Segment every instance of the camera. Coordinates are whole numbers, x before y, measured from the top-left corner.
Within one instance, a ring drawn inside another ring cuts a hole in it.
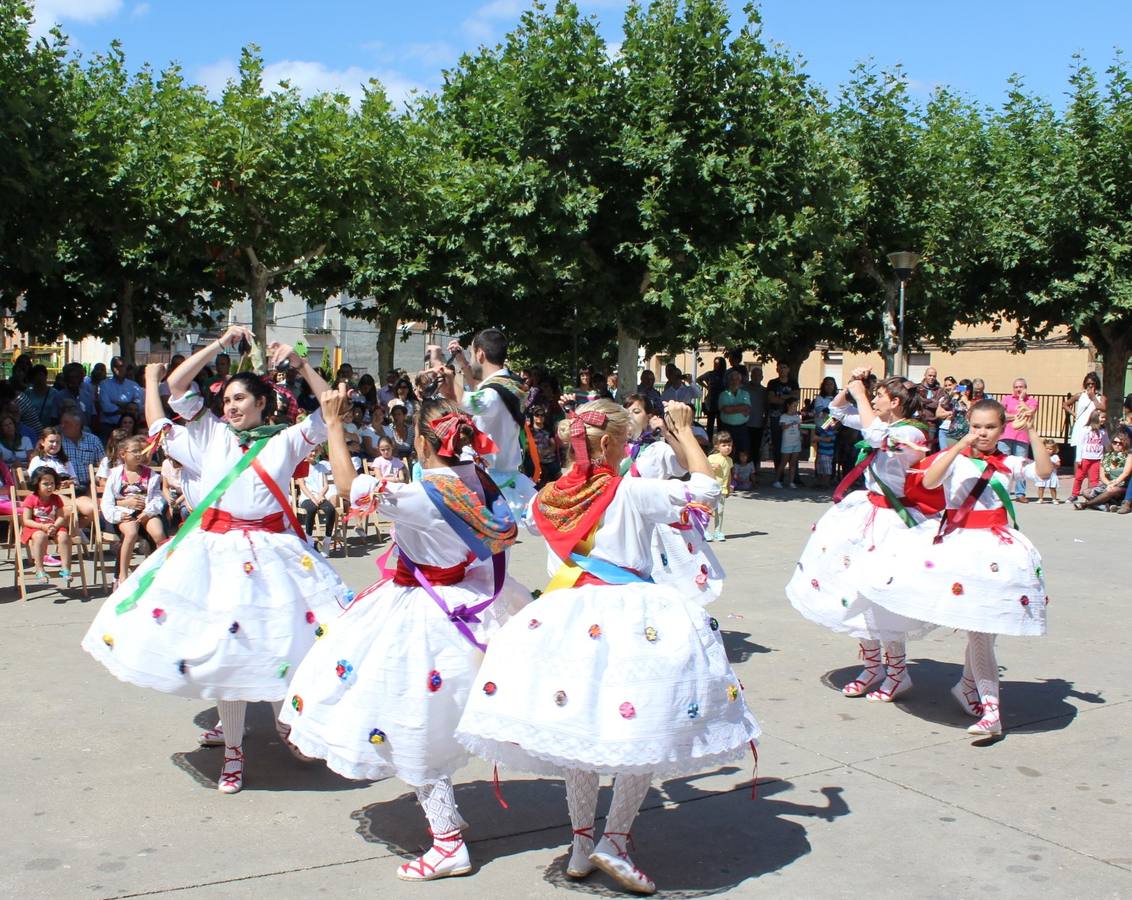
[[[966,385],[961,385],[957,386],[956,391],[960,393],[964,393],[968,390]]]

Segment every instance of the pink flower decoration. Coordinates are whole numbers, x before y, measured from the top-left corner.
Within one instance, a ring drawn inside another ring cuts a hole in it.
[[[636,713],[634,706],[630,702],[625,702],[620,705],[619,710],[622,717],[626,719],[631,719],[635,717]]]

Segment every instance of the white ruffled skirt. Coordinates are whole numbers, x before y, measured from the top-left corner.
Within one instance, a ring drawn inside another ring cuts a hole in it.
[[[513,619],[492,641],[457,729],[457,740],[479,757],[529,772],[553,775],[568,767],[608,774],[634,772],[670,777],[692,774],[744,755],[761,730],[746,704],[740,682],[728,662],[717,624],[696,601],[686,599],[670,586],[640,583],[621,586],[588,586],[551,592],[531,603],[520,618]]]
[[[1045,635],[1047,599],[1040,554],[1022,532],[1004,527],[996,532],[988,528],[959,529],[948,534],[939,544],[932,542],[939,529],[937,522],[927,522],[894,538],[885,548],[885,553],[870,566],[862,591],[877,605],[898,615],[913,617],[948,628],[1015,636]]]
[[[350,779],[376,779],[394,775],[410,785],[426,784],[451,775],[468,761],[468,753],[453,737],[484,655],[461,633],[423,588],[397,585],[391,581],[364,595],[329,627],[327,634],[313,647],[295,674],[280,718],[293,727],[289,738],[305,755],[324,759],[332,770]],[[503,623],[531,599],[527,589],[509,577],[498,599],[468,627],[478,642],[485,644]],[[450,610],[477,605],[491,594],[490,565],[459,584],[434,588]]]
[[[82,641],[82,647],[122,681],[177,695],[222,700],[275,701],[283,699],[292,673],[313,644],[320,628],[339,615],[349,601],[347,588],[325,558],[291,533],[233,531],[221,534],[197,530],[185,538],[171,554],[159,548],[105,601]],[[152,584],[133,609],[118,614],[115,607],[132,594],[145,572],[157,570]]]
[[[671,585],[681,594],[694,598],[702,605],[706,605],[718,599],[722,591],[724,575],[723,567],[697,529],[680,530],[667,525],[655,529],[652,548],[653,559],[652,574],[654,581]]]
[[[901,556],[888,552],[894,540],[911,531],[894,510],[872,506],[867,491],[855,491],[826,511],[815,525],[786,589],[791,605],[806,618],[833,631],[861,639],[884,640],[906,640],[921,637],[935,628],[934,624],[896,613],[872,602],[863,591],[863,584],[879,558],[884,560],[883,567],[894,568],[903,564]]]

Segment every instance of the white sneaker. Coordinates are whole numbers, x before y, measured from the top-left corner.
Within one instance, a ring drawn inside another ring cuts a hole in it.
[[[798,487],[798,483],[791,482],[786,485],[789,489],[795,489],[795,491]]]
[[[774,481],[771,485],[771,487],[780,489],[783,488],[783,483],[779,481]]]

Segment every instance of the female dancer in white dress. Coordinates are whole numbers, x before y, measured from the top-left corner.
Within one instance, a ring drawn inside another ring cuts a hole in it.
[[[869,560],[894,535],[924,520],[923,512],[904,495],[907,470],[923,459],[928,449],[925,429],[912,418],[920,407],[914,386],[899,377],[880,382],[870,403],[864,381],[870,372],[859,368],[832,402],[829,413],[864,435],[862,458],[834,494],[834,504],[816,524],[785,591],[793,607],[810,621],[857,638],[864,669],[841,690],[845,697],[865,697],[870,701],[890,702],[911,688],[905,662],[905,641],[912,636],[920,636],[935,627],[897,615],[868,601],[860,591]],[[867,490],[844,494],[863,472]],[[880,651],[882,641],[886,652],[882,669]],[[859,412],[850,414],[849,396]]]
[[[969,631],[964,676],[951,691],[965,711],[980,719],[967,730],[978,738],[1002,734],[998,674],[994,645],[996,635],[1045,635],[1047,601],[1039,553],[1014,525],[1009,487],[1027,465],[1025,457],[1005,456],[996,448],[1006,423],[1005,410],[997,401],[986,399],[972,405],[969,416],[970,432],[955,444],[930,459],[923,476],[924,488],[943,487],[947,507],[938,530],[932,521],[894,537],[886,546],[884,556],[871,571],[876,574],[864,589],[873,602],[896,614]],[[1019,431],[1028,432],[1037,476],[1048,477],[1053,468],[1040,436],[1030,429],[1032,413],[1023,407],[1012,422]]]
[[[691,503],[681,519],[655,531],[652,552],[653,557],[652,576],[654,581],[670,583],[689,596],[698,596],[705,606],[720,597],[724,576],[723,567],[705,540],[705,529],[710,522],[710,511]],[[656,414],[660,410],[652,408],[647,395],[632,394],[623,403],[630,416],[630,437],[620,469],[622,475],[658,479],[681,479],[688,474],[678,442],[672,440],[662,417]],[[689,502],[692,495],[686,491]]]
[[[394,775],[414,787],[433,834],[433,845],[424,855],[398,868],[400,879],[425,880],[469,873],[471,866],[461,832],[467,826],[457,811],[451,777],[469,758],[453,735],[479,667],[488,635],[530,598],[526,590],[504,582],[504,551],[515,541],[516,527],[506,500],[485,473],[471,463],[460,463],[461,451],[492,452],[494,445],[453,402],[433,399],[420,401],[417,413],[415,445],[424,477],[407,484],[354,475],[340,416],[350,407],[344,387],[321,398],[328,427],[331,466],[338,489],[349,493],[355,510],[378,508],[394,522],[398,559],[395,573],[361,593],[305,658],[292,683],[282,718],[292,726],[291,739],[306,755],[325,759],[333,771],[352,779],[377,779]]]
[[[666,406],[671,428],[692,471],[688,483],[617,476],[628,434],[628,413],[611,400],[585,403],[566,425],[573,465],[561,479],[544,487],[532,503],[526,519],[547,540],[557,570],[546,591],[494,637],[457,732],[458,739],[483,759],[537,773],[565,775],[574,839],[567,874],[580,879],[599,866],[629,890],[650,894],[656,887],[629,859],[629,831],[654,775],[686,776],[742,755],[760,732],[743,699],[741,684],[729,664],[716,621],[672,585],[651,583],[650,574],[654,531],[679,518],[689,500],[712,507],[720,494],[709,465],[691,431],[691,408],[676,402]],[[615,775],[613,800],[601,841],[595,847],[593,834],[599,775]]]
[[[258,376],[246,373],[229,377],[221,394],[226,423],[201,407],[199,398],[189,391],[194,376],[218,350],[251,336],[245,327],[232,326],[220,340],[195,353],[170,375],[171,406],[189,421],[167,451],[200,476],[196,486],[201,502],[173,540],[163,545],[109,597],[84,638],[82,646],[121,680],[169,693],[217,700],[226,748],[218,789],[233,794],[242,788],[244,769],[242,741],[247,701],[270,701],[278,713],[292,671],[312,645],[322,624],[339,615],[348,590],[322,556],[311,550],[291,511],[285,488],[297,464],[326,437],[320,413],[295,426],[262,426],[276,395]],[[272,345],[272,362],[289,361],[314,388],[326,388],[321,375],[284,345]]]

